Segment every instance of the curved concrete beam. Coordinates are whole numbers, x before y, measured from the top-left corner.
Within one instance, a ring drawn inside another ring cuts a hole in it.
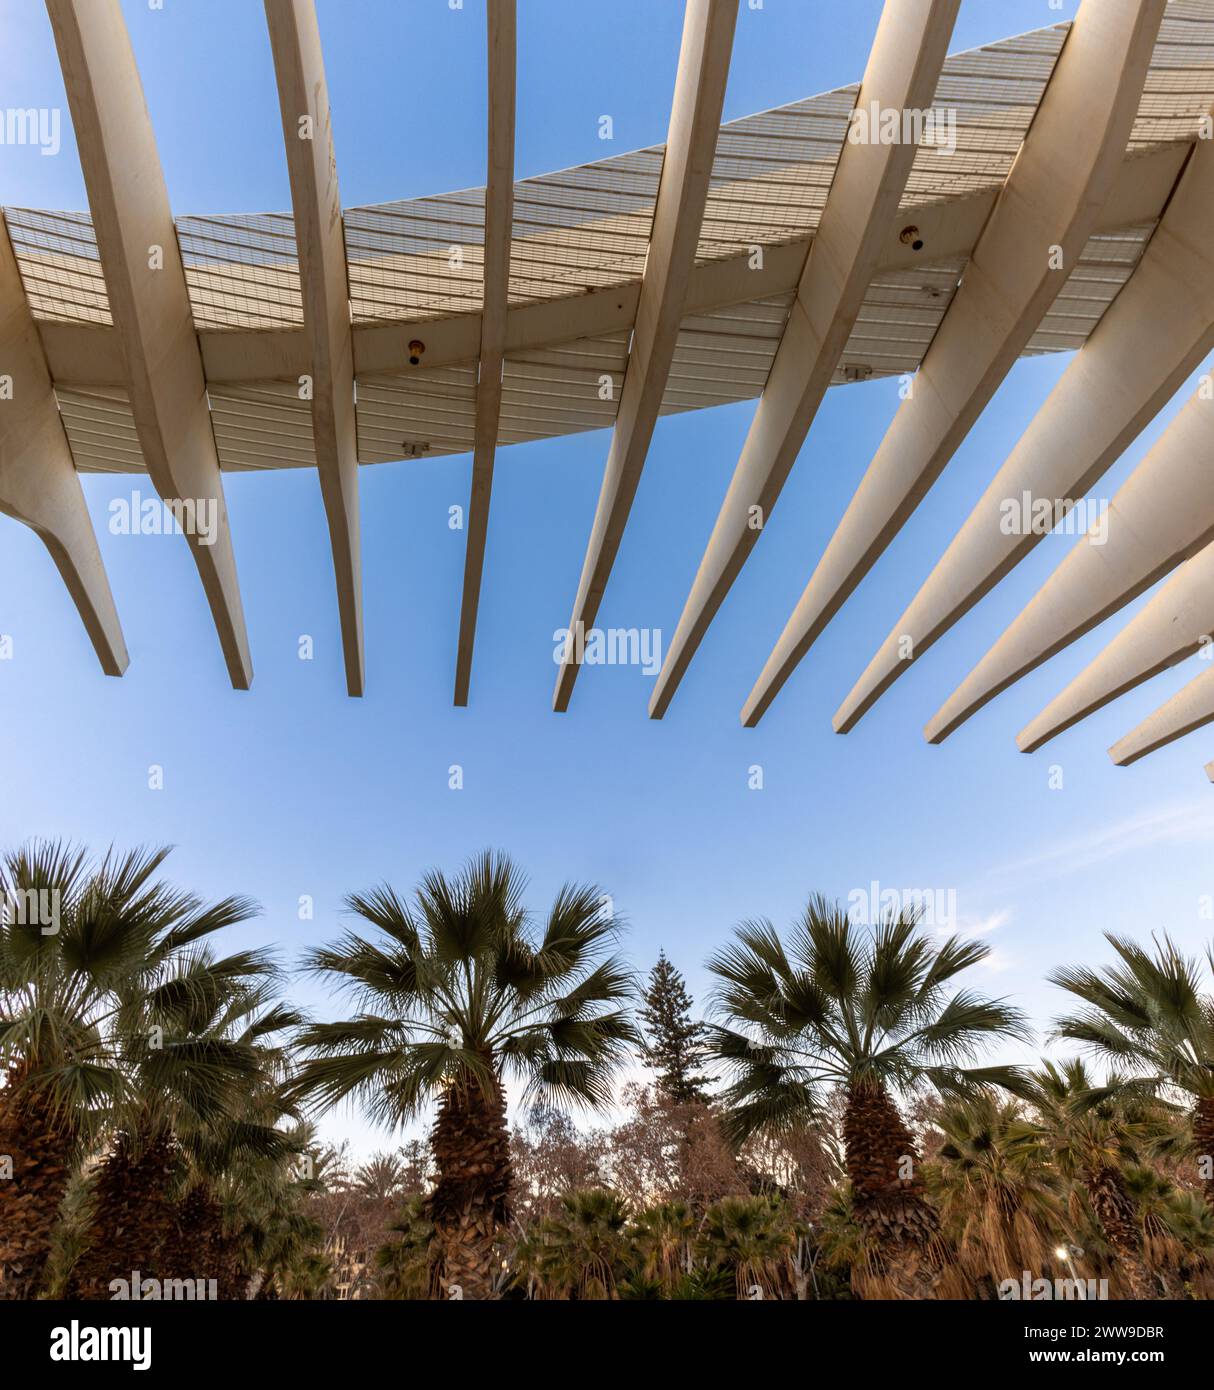
[[[1028,343],[1082,253],[1115,180],[1134,122],[1164,7],[1163,0],[1083,0],[1033,122],[957,292],[905,399],[743,708],[742,723],[753,728],[810,647],[905,523],[965,438]]]
[[[797,296],[754,419],[650,700],[650,717],[662,718],[707,630],[758,539],[803,444],[851,334],[918,151],[914,143],[855,142],[848,140],[843,146],[831,188],[799,282]],[[891,0],[883,8],[855,110],[923,110],[931,105],[959,6],[958,0]]]
[[[488,0],[488,176],[485,196],[483,282],[479,376],[476,393],[472,481],[468,513],[465,563],[456,666],[454,704],[467,705],[485,552],[496,447],[501,408],[512,241],[516,102],[516,0]]]
[[[639,281],[557,299],[512,304],[507,313],[506,341],[508,354],[629,330],[635,323]],[[755,268],[750,252],[696,265],[690,277],[685,306],[688,315],[796,291],[813,238],[801,236],[790,242],[764,246],[763,266]],[[928,249],[918,252],[898,239],[907,219],[899,213],[891,216],[878,259],[876,274],[948,263],[970,255],[998,199],[998,189],[915,209],[915,220]],[[267,330],[202,330],[198,333],[207,379],[226,384],[297,378],[309,369],[309,356],[302,328]],[[1110,199],[1101,211],[1097,232],[1112,233],[1159,218],[1194,146],[1177,141],[1125,157]],[[117,330],[107,325],[41,321],[39,327],[52,375],[57,383],[85,387],[123,385],[126,376]],[[418,329],[418,319],[353,325],[355,375],[397,372]],[[460,365],[478,360],[481,331],[479,312],[425,320],[426,366]]]
[[[334,564],[348,694],[361,697],[364,690],[364,660],[357,435],[355,411],[354,360],[344,234],[329,103],[318,24],[313,0],[265,0],[265,9],[275,68],[291,190],[311,383],[313,439]]]
[[[926,727],[926,738],[937,744],[995,696],[1115,612],[1214,539],[1214,393],[1208,376],[1115,496],[1101,522],[1074,546],[1046,583]],[[1108,541],[1097,540],[1103,527]]]
[[[1022,526],[1010,532],[1002,524],[1008,502],[1045,499],[1059,518],[1088,491],[1167,403],[1214,348],[1214,246],[1208,233],[1214,200],[1214,141],[1199,141],[1138,267],[1052,392],[923,585],[834,716],[834,730],[846,734],[898,677],[1026,556],[1047,533]]]
[[[112,316],[123,346],[127,388],[141,448],[153,484],[166,503],[204,508],[214,527],[212,544],[204,527],[192,527],[186,534],[211,610],[233,686],[247,690],[252,678],[252,666],[221,477],[208,406],[202,364],[179,247],[147,107],[119,0],[47,0],[79,150]]]
[[[1190,733],[1214,721],[1214,668],[1208,669],[1191,681],[1109,750],[1109,755],[1117,766],[1127,766]]]
[[[585,632],[593,626],[637,489],[669,377],[698,246],[720,126],[738,8],[737,0],[687,0],[669,131],[631,347],[617,417],[584,565],[569,625],[570,634]],[[566,711],[580,667],[581,641],[567,642],[565,659],[559,667],[553,698],[554,711]]]
[[[55,397],[36,326],[32,317],[6,228],[0,219],[0,424],[0,510],[31,527],[42,540],[60,572],[106,674],[120,677],[128,666],[128,655],[115,605]]]
[[[1029,753],[1134,687],[1214,642],[1214,545],[1208,545],[1184,565],[1076,678],[1016,737],[1020,750]]]

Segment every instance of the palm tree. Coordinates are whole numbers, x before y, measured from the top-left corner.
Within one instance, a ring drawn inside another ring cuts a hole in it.
[[[667,1296],[680,1278],[691,1272],[697,1223],[691,1207],[684,1201],[667,1201],[644,1209],[636,1215],[628,1234],[640,1269],[640,1277],[659,1285]]]
[[[543,1288],[580,1301],[611,1301],[618,1298],[617,1286],[625,1268],[628,1252],[625,1234],[629,1211],[621,1196],[607,1189],[593,1188],[562,1194],[555,1214],[542,1222],[530,1257]]]
[[[270,1108],[260,1121],[241,1121],[219,1133],[214,1153],[195,1169],[192,1184],[179,1207],[177,1224],[165,1247],[165,1262],[198,1270],[198,1276],[215,1280],[219,1298],[237,1299],[277,1297],[282,1277],[313,1262],[323,1242],[323,1230],[310,1214],[309,1201],[317,1186],[302,1168],[309,1131],[303,1126],[272,1125],[271,1120],[285,1121],[285,1115]]]
[[[1078,966],[1052,972],[1050,981],[1071,993],[1089,1007],[1058,1020],[1057,1035],[1080,1043],[1121,1071],[1133,1089],[1163,1096],[1185,1096],[1191,1108],[1191,1156],[1196,1158],[1208,1205],[1214,1210],[1214,994],[1203,991],[1203,970],[1198,962],[1182,953],[1165,934],[1153,954],[1126,938],[1105,934],[1119,960],[1099,970]],[[1207,961],[1214,971],[1214,948],[1208,949]]]
[[[355,1097],[376,1121],[400,1126],[438,1101],[431,1142],[438,1176],[427,1209],[434,1226],[434,1284],[436,1292],[458,1285],[464,1298],[490,1298],[495,1292],[495,1246],[509,1218],[513,1184],[503,1082],[512,1076],[524,1082],[527,1098],[598,1107],[610,1100],[612,1075],[638,1037],[623,1005],[635,991],[630,974],[608,948],[616,929],[601,907],[601,895],[593,887],[568,885],[560,890],[541,931],[534,928],[521,902],[524,882],[507,857],[485,852],[452,880],[435,870],[423,878],[411,908],[388,885],[347,900],[351,910],[378,930],[376,941],[349,932],[334,945],[309,952],[305,968],[348,989],[361,1009],[353,1019],[310,1025],[299,1036],[307,1055],[294,1090],[322,1107]]]
[[[1146,1116],[1130,1114],[1120,1100],[1125,1093],[1123,1080],[1114,1075],[1105,1086],[1096,1086],[1080,1060],[1076,1059],[1059,1066],[1047,1061],[1032,1078],[1032,1118],[1021,1121],[1013,1128],[1025,1148],[1035,1147],[1040,1161],[1053,1163],[1063,1177],[1082,1185],[1094,1217],[1110,1247],[1130,1298],[1143,1299],[1157,1297],[1158,1289],[1144,1260],[1141,1218],[1125,1182],[1124,1166],[1136,1159],[1148,1132]]]
[[[791,933],[787,949],[770,922],[745,923],[737,929],[735,942],[712,957],[708,968],[719,977],[712,1007],[730,1026],[713,1026],[713,1048],[732,1074],[725,1097],[731,1134],[738,1144],[759,1131],[786,1132],[823,1114],[831,1088],[843,1088],[843,1139],[854,1213],[878,1262],[878,1272],[890,1295],[906,1297],[932,1296],[947,1260],[936,1213],[926,1196],[917,1147],[893,1096],[924,1082],[944,1094],[969,1094],[990,1084],[1016,1088],[1022,1081],[1015,1067],[966,1067],[978,1046],[996,1039],[1028,1036],[1020,1013],[1004,1002],[988,1000],[964,989],[946,995],[948,982],[986,957],[989,948],[954,937],[938,944],[917,926],[917,915],[909,911],[867,930],[856,927],[839,907],[815,895]]]
[[[778,1287],[782,1269],[795,1249],[797,1237],[791,1214],[783,1200],[766,1196],[725,1197],[707,1209],[697,1245],[702,1257],[710,1267],[732,1271],[737,1299],[746,1300],[766,1297]]]
[[[268,953],[248,950],[217,960],[207,948],[195,948],[170,963],[162,978],[144,988],[130,1006],[131,1018],[143,1018],[123,1036],[126,1084],[121,1102],[107,1118],[109,1145],[90,1177],[93,1213],[86,1246],[74,1270],[73,1297],[106,1300],[112,1277],[128,1278],[134,1269],[156,1277],[202,1277],[200,1260],[192,1257],[182,1270],[165,1265],[165,1249],[181,1220],[181,1189],[204,1181],[203,1166],[212,1173],[248,1153],[282,1153],[283,1136],[250,1116],[250,1097],[267,1085],[266,1070],[281,1064],[281,1054],[268,1040],[299,1023],[295,1014],[271,1002],[277,975]],[[217,1154],[220,1135],[227,1139],[222,1157]]]
[[[357,1168],[352,1176],[351,1187],[356,1194],[370,1201],[382,1203],[403,1196],[406,1173],[406,1165],[399,1153],[377,1153]]]
[[[0,1182],[0,1299],[32,1298],[40,1287],[58,1211],[75,1164],[129,1095],[131,1049],[144,1022],[143,999],[201,939],[253,915],[249,900],[231,897],[209,906],[154,879],[170,850],[108,853],[100,864],[90,862],[83,851],[60,843],[34,842],[0,862],[0,1068],[7,1083],[0,1090],[0,1152],[13,1158],[12,1180]],[[51,905],[50,921],[23,909],[30,903]]]
[[[389,1233],[401,1237],[379,1247],[375,1254],[380,1296],[392,1300],[420,1300],[426,1298],[430,1285],[429,1250],[435,1232],[426,1214],[426,1199],[419,1193],[406,1198],[401,1214],[388,1228]]]
[[[928,1188],[941,1217],[942,1227],[957,1251],[958,1261],[971,1277],[989,1287],[1022,1270],[1042,1270],[1067,1226],[1058,1176],[1047,1154],[1020,1142],[1021,1109],[1017,1102],[988,1092],[944,1104],[931,1119],[942,1135],[938,1150],[928,1164]]]
[[[1214,1252],[1214,1215],[1199,1193],[1180,1188],[1163,1172],[1150,1165],[1127,1166],[1124,1176],[1127,1190],[1140,1216],[1144,1257],[1149,1267],[1165,1284],[1169,1297],[1182,1297],[1186,1286],[1200,1288],[1199,1298],[1210,1297],[1210,1277]]]

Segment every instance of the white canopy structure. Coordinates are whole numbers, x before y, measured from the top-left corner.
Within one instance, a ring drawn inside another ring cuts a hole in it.
[[[1003,500],[1029,494],[1061,510],[1086,494],[1214,348],[1214,0],[1084,0],[1075,20],[946,57],[959,0],[887,0],[862,83],[721,125],[738,0],[688,0],[667,143],[545,176],[514,180],[516,0],[489,0],[486,187],[373,206],[341,208],[320,37],[312,0],[265,0],[294,209],[252,216],[172,216],[119,0],[47,0],[88,190],[89,213],[6,208],[0,244],[0,370],[15,386],[0,408],[0,509],[35,528],[61,571],[106,673],[121,675],[128,658],[77,473],[145,473],[166,503],[209,502],[219,518],[213,545],[187,533],[234,686],[247,688],[253,672],[222,488],[225,472],[315,467],[328,519],[348,692],[364,690],[358,469],[413,457],[473,454],[454,700],[467,703],[497,447],[611,426],[602,488],[569,624],[591,626],[609,579],[659,416],[753,398],[760,404],[653,693],[650,715],[662,717],[770,515],[828,388],[880,377],[905,377],[904,400],[742,712],[752,726],[930,488],[1020,356],[1070,350],[1075,359],[835,717],[843,732],[1040,540],[1040,528],[1010,534],[1000,525]],[[998,692],[1175,567],[1191,566],[1020,740],[1032,748],[1202,643],[1214,610],[1199,584],[1214,535],[1214,493],[1206,479],[1214,435],[1200,391],[1117,498],[1100,554],[1085,541],[935,718],[928,737],[939,740]],[[1214,717],[1210,681],[1168,706],[1114,751],[1125,762]],[[567,709],[580,668],[571,660],[559,668],[553,708]]]

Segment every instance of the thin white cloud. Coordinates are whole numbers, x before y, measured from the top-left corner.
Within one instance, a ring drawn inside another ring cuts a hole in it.
[[[934,934],[941,939],[954,935],[966,938],[982,938],[990,936],[1002,928],[1012,919],[1013,913],[1009,906],[981,915],[960,915],[954,923],[938,925],[934,930]],[[1013,968],[1019,963],[1012,954],[1000,947],[988,945],[988,955],[975,967],[989,974],[998,974]]]
[[[958,931],[965,936],[978,937],[990,935],[1008,923],[1013,916],[1011,907],[1006,907],[979,917],[962,917],[958,924]]]
[[[1007,876],[1031,871],[1041,876],[1066,876],[1112,859],[1168,844],[1208,843],[1214,831],[1214,808],[1207,802],[1192,801],[1146,811],[1107,827],[1052,845],[1036,854],[992,869],[992,875]]]
[[[988,954],[975,968],[990,974],[1001,974],[1014,969],[1020,965],[1020,960],[1011,953],[1000,947],[993,947]]]

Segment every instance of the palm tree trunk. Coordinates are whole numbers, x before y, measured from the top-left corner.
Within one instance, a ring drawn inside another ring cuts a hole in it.
[[[920,1173],[920,1160],[911,1135],[884,1087],[878,1082],[854,1083],[847,1088],[843,1127],[847,1170],[852,1185],[854,1213],[874,1254],[874,1271],[895,1297],[911,1299],[933,1298],[946,1257],[937,1214],[928,1201]]]
[[[1127,1190],[1121,1173],[1115,1168],[1105,1166],[1084,1173],[1084,1184],[1096,1216],[1119,1260],[1119,1271],[1132,1298],[1140,1300],[1156,1298],[1157,1288],[1143,1257],[1141,1229],[1134,1202]]]
[[[27,1070],[17,1066],[9,1071],[8,1083],[0,1092],[0,1165],[11,1159],[11,1176],[0,1177],[0,1300],[16,1301],[33,1299],[41,1288],[59,1210],[71,1176],[74,1141],[67,1120],[53,1113],[44,1095],[22,1089]]]
[[[155,1279],[187,1277],[186,1272],[166,1267],[162,1254],[174,1221],[174,1206],[167,1195],[169,1184],[180,1163],[175,1144],[166,1132],[138,1139],[120,1132],[93,1179],[94,1209],[86,1246],[72,1272],[68,1296],[85,1300],[109,1300],[112,1296],[109,1286],[113,1279],[131,1280],[133,1272]]]
[[[245,1268],[238,1242],[225,1232],[222,1209],[204,1183],[194,1187],[175,1208],[172,1226],[165,1242],[162,1258],[172,1277],[202,1280],[207,1287],[214,1280],[217,1300],[238,1301],[246,1298],[250,1276]]]
[[[513,1177],[504,1096],[497,1078],[485,1086],[470,1079],[447,1090],[441,1102],[430,1140],[439,1176],[428,1202],[428,1215],[436,1230],[432,1244],[432,1295],[439,1298],[494,1299],[495,1249],[501,1231],[508,1221]]]
[[[1192,1129],[1206,1203],[1214,1210],[1214,1097],[1204,1096],[1197,1099],[1192,1118]]]

